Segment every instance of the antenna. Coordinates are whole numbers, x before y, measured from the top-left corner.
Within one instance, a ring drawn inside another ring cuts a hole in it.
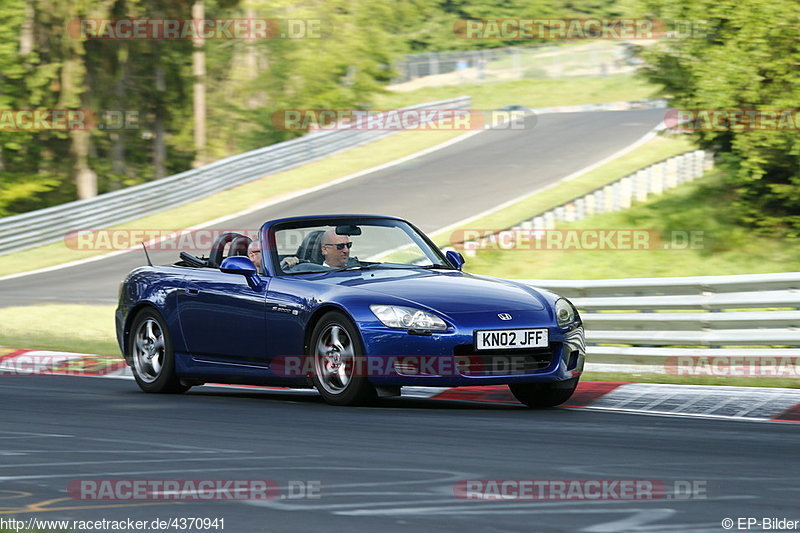
[[[141,242],[142,246],[147,259],[148,265],[152,267],[153,265],[151,261],[147,250],[144,242]]]

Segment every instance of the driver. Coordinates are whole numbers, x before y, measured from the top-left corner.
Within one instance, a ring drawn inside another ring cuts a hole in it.
[[[323,258],[322,266],[333,268],[342,268],[348,265],[350,261],[350,250],[353,244],[346,235],[337,235],[334,229],[329,229],[323,234],[320,247]],[[284,269],[292,268],[299,263],[299,259],[295,256],[291,256],[283,259],[280,266]]]
[[[350,249],[353,243],[349,241],[349,237],[345,235],[337,235],[333,229],[329,229],[323,236],[321,245],[321,249],[324,260],[323,266],[334,268],[342,268],[347,265],[350,255]]]

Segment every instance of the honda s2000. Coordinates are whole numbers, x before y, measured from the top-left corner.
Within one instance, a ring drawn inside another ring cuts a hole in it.
[[[116,318],[117,340],[140,388],[148,392],[180,392],[208,382],[265,385],[305,388],[312,384],[327,402],[340,405],[366,404],[380,397],[400,395],[402,386],[456,387],[507,384],[516,398],[530,407],[554,406],[566,401],[574,391],[584,366],[585,348],[582,322],[571,302],[552,293],[517,282],[462,272],[463,258],[457,251],[443,252],[410,223],[395,217],[364,215],[332,215],[286,218],[265,223],[258,232],[258,243],[241,234],[225,233],[218,237],[205,258],[182,252],[180,260],[169,266],[143,266],[132,271],[122,283]]]

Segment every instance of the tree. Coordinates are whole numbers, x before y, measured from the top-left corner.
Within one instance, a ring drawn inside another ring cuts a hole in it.
[[[689,109],[738,110],[779,110],[796,109],[800,100],[800,41],[797,30],[800,25],[800,3],[792,0],[644,0],[653,15],[668,21],[690,21],[682,28],[692,28],[676,38],[664,40],[645,55],[651,66],[647,72],[649,78],[664,85],[666,93],[674,96],[673,107]],[[785,231],[795,236],[800,234],[800,125],[795,122],[791,128],[762,128],[753,130],[699,131],[696,135],[701,145],[722,152],[730,163],[730,172],[726,178],[735,194],[734,206],[738,211],[741,221],[764,232]]]

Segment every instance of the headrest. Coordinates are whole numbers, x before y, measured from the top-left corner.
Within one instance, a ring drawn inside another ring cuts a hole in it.
[[[307,261],[321,265],[324,261],[321,250],[321,244],[324,230],[315,230],[305,236],[297,251],[297,258],[302,261]]]
[[[247,256],[249,247],[253,240],[246,236],[240,236],[233,239],[230,246],[228,253],[228,257],[237,256]]]

